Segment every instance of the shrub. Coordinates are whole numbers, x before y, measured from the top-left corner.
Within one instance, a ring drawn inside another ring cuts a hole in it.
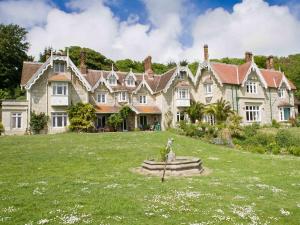
[[[122,124],[123,120],[120,114],[118,113],[119,114],[114,114],[110,115],[107,122],[108,122],[108,126],[109,125],[115,130],[113,131],[117,131],[119,126]]]
[[[293,143],[292,144],[293,140],[292,135],[289,131],[285,129],[282,129],[278,131],[275,137],[276,142],[279,147],[284,148],[286,147],[287,148],[291,147]]]
[[[300,156],[300,147],[298,146],[292,146],[291,148],[290,146],[289,153],[295,155],[296,156]]]
[[[49,118],[44,112],[37,114],[33,111],[31,114],[30,122],[30,126],[31,132],[32,130],[34,134],[37,134],[46,127]]]
[[[275,141],[270,143],[269,143],[267,147],[267,150],[271,153],[275,154],[279,154],[280,152],[280,148]]]
[[[254,136],[255,135],[256,135],[259,128],[259,124],[255,123],[251,124],[253,125],[244,126],[243,131],[243,135],[245,138]]]
[[[266,152],[266,148],[263,146],[251,146],[250,148],[252,152],[263,154]]]
[[[73,105],[67,110],[70,122],[70,127],[69,125],[70,130],[75,131],[73,130],[80,131],[86,131],[84,132],[91,131],[94,127],[94,122],[96,118],[95,112],[95,108],[90,104],[89,103],[85,104],[81,103],[77,103],[76,105]]]
[[[276,128],[280,128],[280,123],[278,122],[274,119],[272,121],[272,127]]]
[[[4,127],[1,121],[0,124],[0,137],[3,132],[4,134],[5,129],[4,131]]]

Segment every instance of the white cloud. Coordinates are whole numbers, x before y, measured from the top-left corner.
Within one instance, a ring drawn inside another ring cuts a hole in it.
[[[31,27],[37,25],[42,25],[46,22],[47,15],[53,6],[46,0],[13,0],[9,1],[0,1],[0,22],[7,24],[12,23],[18,24],[25,27]]]
[[[51,46],[57,49],[72,45],[77,45],[94,49],[113,59],[129,58],[140,60],[151,54],[155,61],[167,62],[171,60],[187,59],[191,60],[203,58],[202,48],[205,43],[209,44],[210,58],[225,57],[242,57],[245,50],[249,50],[257,54],[263,54],[286,55],[300,51],[300,41],[296,38],[300,37],[300,23],[296,15],[285,6],[271,6],[262,0],[246,0],[234,6],[233,11],[229,12],[222,8],[211,9],[193,19],[195,13],[188,5],[190,0],[144,0],[148,19],[147,24],[140,24],[138,15],[130,14],[126,21],[122,21],[114,15],[110,8],[105,4],[106,0],[90,0],[86,1],[72,0],[66,5],[71,12],[65,12],[57,9],[47,1],[30,0],[8,1],[0,2],[0,22],[14,22],[29,28],[28,38],[31,44],[30,53],[36,56],[47,46]],[[181,35],[189,30],[193,40],[192,46],[187,48],[180,41]],[[187,30],[187,20],[191,23]]]

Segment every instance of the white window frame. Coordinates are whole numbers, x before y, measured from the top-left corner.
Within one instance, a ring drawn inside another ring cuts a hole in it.
[[[285,96],[285,92],[284,88],[280,88],[279,90],[278,88],[278,94],[279,98],[284,98]]]
[[[189,99],[189,89],[187,88],[178,88],[177,91],[177,99]]]
[[[258,105],[247,105],[245,106],[246,120],[248,122],[260,122],[261,120],[261,107]]]
[[[57,61],[53,63],[53,69],[54,73],[65,73],[65,64],[66,63]]]
[[[12,113],[11,114],[11,128],[14,129],[21,129],[22,127],[22,112],[14,112]]]
[[[215,116],[212,114],[205,114],[204,117],[204,121],[209,124],[211,125],[215,125],[216,121],[215,120]]]
[[[109,85],[112,86],[116,86],[117,84],[117,77],[113,74],[109,75],[109,77],[107,79]]]
[[[140,95],[139,98],[139,103],[142,104],[147,104],[147,96],[145,95]]]
[[[97,103],[107,103],[107,93],[105,92],[98,92],[97,95]]]
[[[133,77],[134,76],[129,76],[126,81],[126,86],[133,87],[135,86],[135,81]]]
[[[67,123],[68,117],[66,112],[52,112],[51,115],[51,126],[54,128],[63,128],[67,126]],[[62,118],[61,122],[61,126],[58,125],[58,118],[60,117]]]
[[[285,119],[284,114],[284,110],[285,108],[289,108],[290,111],[289,120],[291,116],[291,108],[289,107],[280,107],[279,110],[279,121],[285,122],[283,121],[289,121]]]
[[[246,92],[252,94],[257,94],[257,82],[253,81],[247,81],[246,84]]]
[[[119,102],[127,102],[128,100],[128,96],[127,92],[119,92],[118,96],[119,98]]]
[[[212,86],[214,85],[210,84],[206,83],[208,84],[203,85],[205,86],[205,94],[207,95],[211,95],[212,93]]]
[[[53,82],[52,85],[52,95],[55,96],[68,96],[68,83],[64,82]],[[61,93],[58,93],[59,88],[61,88]]]

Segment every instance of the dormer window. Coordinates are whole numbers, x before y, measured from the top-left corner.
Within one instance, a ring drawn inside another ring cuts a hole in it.
[[[55,74],[56,73],[64,73],[65,71],[65,63],[63,62],[54,62],[53,66]]]
[[[135,86],[135,81],[133,77],[131,76],[129,76],[126,82],[126,85],[129,86]]]
[[[108,81],[109,85],[114,86],[118,85],[117,84],[117,80],[115,76],[116,75],[111,74],[108,78]]]
[[[186,73],[186,71],[180,71],[178,75],[178,78],[182,80],[185,79]]]
[[[253,94],[257,94],[257,83],[252,81],[247,81],[246,86],[246,92],[249,93]]]
[[[119,92],[119,102],[127,102],[127,92]]]
[[[281,88],[278,90],[278,94],[279,98],[284,98],[284,93],[285,93],[283,88]]]

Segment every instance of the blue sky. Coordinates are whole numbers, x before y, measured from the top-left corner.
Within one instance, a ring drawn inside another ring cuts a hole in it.
[[[300,0],[294,0],[189,0],[70,0],[66,1],[58,0],[0,0],[0,23],[15,23],[26,28],[28,32],[27,38],[31,45],[29,53],[36,57],[46,47],[51,46],[56,49],[60,49],[74,45],[91,48],[113,59],[130,58],[141,61],[146,55],[153,55],[154,61],[165,62],[185,59],[192,60],[200,60],[203,56],[203,45],[208,44],[211,57],[215,58],[226,57],[243,57],[244,51],[251,51],[255,54],[261,54],[286,55],[300,52]]]

